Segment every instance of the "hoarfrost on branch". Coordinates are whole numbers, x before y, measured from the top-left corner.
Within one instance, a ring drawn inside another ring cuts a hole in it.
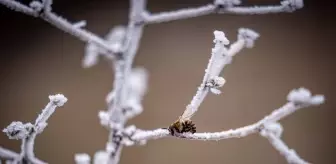
[[[118,164],[123,146],[131,146],[135,144],[145,145],[148,140],[170,137],[185,139],[209,141],[244,137],[254,133],[258,133],[269,141],[278,152],[285,157],[288,163],[304,164],[309,163],[300,158],[296,152],[288,147],[281,139],[283,129],[279,121],[298,110],[302,108],[323,104],[324,100],[324,95],[312,95],[308,89],[302,87],[291,91],[287,97],[288,102],[257,122],[240,128],[216,132],[192,133],[171,133],[166,127],[153,130],[143,130],[131,125],[125,127],[126,121],[143,112],[142,100],[147,90],[148,72],[142,67],[132,68],[133,60],[137,52],[144,27],[146,25],[184,19],[212,14],[235,14],[239,15],[252,14],[265,14],[285,12],[292,12],[303,7],[303,0],[282,0],[279,5],[269,6],[240,6],[241,0],[215,0],[211,3],[198,7],[158,13],[152,13],[146,10],[146,0],[130,0],[129,23],[125,26],[114,26],[107,35],[103,38],[85,29],[87,22],[83,20],[72,23],[52,12],[52,0],[32,1],[28,7],[15,0],[0,0],[0,3],[11,9],[34,17],[38,17],[65,32],[87,43],[84,58],[82,62],[84,68],[89,68],[96,64],[100,55],[111,63],[115,72],[113,89],[106,97],[107,109],[99,112],[100,123],[109,130],[109,134],[105,149],[97,151],[92,160],[94,164]],[[182,116],[189,119],[196,113],[203,101],[210,92],[217,95],[221,93],[220,88],[224,86],[226,80],[219,76],[224,67],[232,62],[233,57],[244,48],[252,48],[260,34],[248,28],[239,28],[237,40],[230,45],[230,41],[226,37],[224,31],[214,30],[214,47],[202,81],[190,103],[186,108]],[[0,158],[5,160],[9,163],[25,163],[40,164],[45,163],[34,156],[34,144],[35,138],[47,125],[47,121],[56,108],[63,106],[67,99],[61,94],[49,96],[50,101],[36,120],[34,124],[15,121],[2,131],[11,139],[22,140],[21,153],[16,153],[0,146]],[[76,163],[81,164],[91,163],[91,157],[84,153],[77,153],[74,158]]]

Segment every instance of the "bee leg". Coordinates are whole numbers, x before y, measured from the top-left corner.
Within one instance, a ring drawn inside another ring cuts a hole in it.
[[[174,136],[174,129],[173,128],[175,127],[169,126],[169,128],[165,128],[163,129],[168,129],[169,133],[173,136]]]
[[[171,135],[174,136],[174,130],[169,129]]]

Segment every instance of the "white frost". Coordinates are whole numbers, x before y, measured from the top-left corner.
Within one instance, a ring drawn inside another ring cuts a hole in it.
[[[57,94],[55,95],[50,95],[49,97],[50,101],[51,101],[56,105],[59,107],[63,106],[67,101],[67,98],[62,94]]]
[[[97,151],[94,156],[94,159],[93,164],[107,164],[108,158],[108,153],[106,151],[100,150],[101,151]]]
[[[14,121],[8,126],[4,129],[3,128],[3,132],[10,138],[8,139],[15,139],[17,140],[24,139],[29,136],[31,129],[32,131],[33,125],[30,123],[23,124],[22,122],[18,121]]]
[[[88,154],[84,153],[77,153],[79,154],[75,154],[75,160],[76,164],[90,164],[90,156]]]
[[[325,99],[323,95],[318,95],[312,96],[311,92],[308,89],[301,87],[302,88],[294,89],[288,94],[287,99],[288,101],[293,102],[299,104],[304,104],[319,105],[323,103]]]
[[[226,37],[224,33],[225,32],[215,30],[214,33],[215,37],[214,41],[215,43],[218,42],[223,43],[221,44],[228,45],[229,43],[229,41]]]

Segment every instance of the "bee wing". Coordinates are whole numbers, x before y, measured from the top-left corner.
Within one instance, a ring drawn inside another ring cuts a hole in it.
[[[180,119],[185,120],[189,120],[196,112],[198,110],[190,106],[187,106],[186,110],[184,111],[180,118]]]

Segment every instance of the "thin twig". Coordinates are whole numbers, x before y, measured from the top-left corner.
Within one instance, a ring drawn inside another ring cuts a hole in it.
[[[298,156],[296,152],[292,149],[289,148],[280,138],[276,136],[272,133],[264,133],[266,134],[262,135],[263,137],[267,138],[271,145],[283,156],[284,156],[289,164],[309,164],[309,163]]]
[[[42,111],[42,112],[37,118],[34,126],[30,123],[23,124],[22,122],[12,122],[8,127],[3,130],[7,135],[10,139],[21,139],[22,141],[21,147],[21,151],[20,155],[15,157],[14,161],[23,162],[21,161],[26,161],[30,162],[34,164],[44,164],[46,163],[36,158],[34,152],[34,145],[36,136],[41,133],[47,125],[47,121],[50,117],[57,107],[63,106],[65,102],[66,104],[67,98],[60,94],[55,94],[57,95],[53,95],[49,96],[50,101]]]
[[[76,24],[73,24],[69,22],[65,19],[57,15],[50,11],[52,7],[47,8],[40,14],[38,10],[34,10],[14,0],[0,0],[0,3],[16,11],[21,12],[25,14],[30,15],[35,17],[39,17],[58,28],[65,32],[70,34],[85,42],[87,42],[94,43],[102,48],[107,50],[110,54],[114,54],[119,53],[119,50],[115,49],[114,49],[108,45],[105,41],[96,35],[87,30],[81,28],[77,28]],[[47,5],[51,5],[51,1],[46,1],[50,3]]]
[[[9,160],[13,160],[18,158],[19,157],[19,153],[18,155],[17,153],[10,150],[4,148],[0,146],[0,159]]]
[[[150,24],[166,22],[177,20],[185,19],[213,14],[237,14],[241,15],[254,14],[266,14],[286,12],[292,12],[303,7],[302,1],[298,0],[284,0],[280,5],[272,6],[260,6],[246,7],[226,6],[219,3],[209,4],[194,8],[178,9],[180,10],[157,13],[152,13],[146,12],[142,14],[145,20],[145,23]]]
[[[214,132],[196,133],[192,134],[190,133],[186,133],[176,134],[175,137],[184,139],[197,140],[201,140],[205,141],[214,140],[218,141],[218,140],[234,138],[239,138],[244,137],[251,134],[259,132],[263,127],[265,123],[278,121],[298,110],[305,107],[309,107],[306,105],[296,105],[292,102],[288,102],[288,103],[281,107],[275,110],[270,114],[259,121],[255,123],[242,127],[236,129],[232,129],[224,131],[218,132]],[[157,139],[165,137],[170,136],[169,130],[160,128],[162,129],[158,129],[151,131],[144,131],[140,130],[131,138],[136,141],[137,141],[153,139]]]
[[[126,32],[121,28],[116,38],[108,38],[105,40],[94,34],[82,28],[86,25],[85,21],[78,23],[71,23],[53,13],[51,8],[52,0],[33,1],[29,7],[22,4],[14,0],[0,0],[0,3],[16,11],[36,17],[39,17],[60,29],[88,43],[86,57],[84,61],[84,66],[87,67],[94,65],[99,54],[105,55],[114,64],[115,74],[113,91],[107,96],[108,108],[107,112],[101,111],[99,114],[102,125],[107,126],[110,131],[106,151],[100,152],[98,161],[104,161],[110,164],[118,164],[123,145],[131,145],[151,139],[156,139],[172,135],[168,129],[159,129],[148,131],[137,129],[133,126],[125,127],[126,121],[138,114],[142,111],[141,101],[144,93],[145,84],[135,89],[129,81],[134,76],[138,76],[139,82],[144,82],[144,73],[136,74],[132,66],[133,61],[138,49],[145,24],[159,23],[213,14],[264,14],[286,12],[292,12],[303,7],[303,0],[285,0],[281,1],[280,5],[270,6],[236,7],[240,4],[240,0],[214,0],[213,4],[208,4],[203,6],[153,14],[146,11],[146,0],[130,0],[131,7],[129,17],[129,21]],[[323,103],[324,99],[322,95],[311,96],[310,92],[302,87],[300,89],[291,91],[287,98],[289,102],[282,107],[276,110],[256,123],[243,127],[237,129],[211,133],[174,133],[173,137],[195,140],[217,140],[244,137],[251,134],[259,132],[263,136],[269,139],[272,145],[283,155],[284,155],[289,163],[305,164],[306,162],[296,155],[294,151],[289,149],[280,138],[281,131],[273,133],[269,126],[301,108]],[[254,46],[254,41],[259,35],[251,30],[242,28],[239,29],[238,40],[228,48],[224,47],[229,43],[223,32],[215,31],[215,47],[213,48],[211,57],[201,84],[198,89],[196,94],[182,116],[189,119],[194,115],[210,90],[214,94],[220,94],[218,88],[223,86],[225,82],[224,78],[218,77],[223,68],[231,62],[233,56],[239,52],[243,47],[250,48]],[[45,163],[35,158],[34,153],[34,141],[36,136],[47,126],[46,122],[57,106],[61,106],[66,102],[66,98],[61,98],[56,96],[50,98],[50,102],[36,120],[35,124],[18,122],[14,122],[8,126],[5,130],[10,139],[22,139],[22,149],[20,155],[0,147],[0,157],[19,162],[23,160],[36,164]],[[88,154],[77,154],[76,163],[88,163],[90,160]],[[135,95],[129,95],[132,88]]]
[[[111,164],[118,164],[120,159],[121,151],[123,146],[120,142],[122,141],[117,134],[122,130],[128,118],[123,114],[122,110],[123,106],[127,99],[127,90],[128,86],[124,84],[126,83],[131,71],[134,58],[138,49],[143,30],[144,25],[139,23],[141,18],[141,14],[145,9],[146,4],[146,0],[131,0],[130,2],[131,4],[129,17],[129,21],[123,49],[123,53],[120,59],[114,62],[115,71],[114,90],[112,91],[114,95],[113,103],[111,107],[109,107],[110,121],[114,124],[118,124],[118,128],[111,128],[109,136],[109,140],[107,144],[113,147],[113,151],[106,150],[110,153],[108,163]]]

